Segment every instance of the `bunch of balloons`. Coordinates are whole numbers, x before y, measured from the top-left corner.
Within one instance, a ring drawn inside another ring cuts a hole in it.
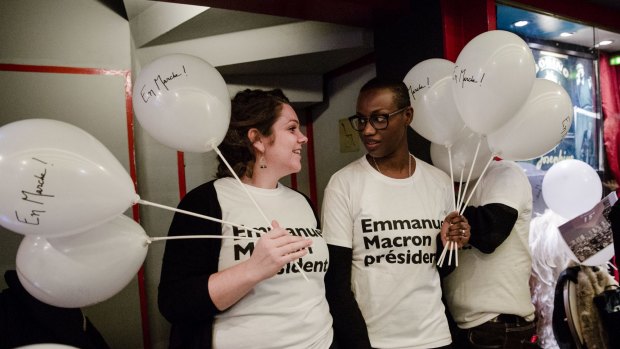
[[[150,242],[165,239],[148,237],[140,224],[122,214],[131,206],[138,203],[174,209],[141,200],[135,191],[134,183],[124,168],[107,148],[86,131],[67,123],[49,119],[27,119],[4,125],[0,129],[0,225],[24,236],[17,252],[16,267],[20,282],[32,296],[50,305],[68,308],[83,307],[104,301],[122,290],[131,280],[144,262]],[[181,151],[205,152],[213,149],[224,139],[230,120],[230,99],[227,87],[221,75],[206,61],[190,55],[174,54],[159,58],[145,67],[134,84],[133,106],[139,121],[149,134],[165,145]]]
[[[483,173],[486,167],[484,162],[476,165],[476,159],[491,160],[494,156],[517,161],[533,159],[546,153],[558,145],[567,133],[572,121],[573,109],[569,95],[560,85],[548,80],[536,78],[536,66],[531,50],[521,38],[507,31],[495,30],[478,35],[465,46],[454,63],[444,59],[428,59],[414,66],[405,77],[404,81],[408,88],[415,113],[411,126],[421,135],[431,141],[431,156],[434,164],[452,176],[464,173],[461,177],[453,180],[463,182],[475,179]]]
[[[140,225],[122,214],[138,200],[132,180],[123,167],[102,143],[83,130],[70,124],[50,119],[27,119],[0,126],[0,225],[24,236],[17,252],[16,267],[20,281],[28,292],[36,298],[50,305],[69,308],[80,307],[97,303],[114,295],[129,283],[142,264],[146,255],[147,236]]]

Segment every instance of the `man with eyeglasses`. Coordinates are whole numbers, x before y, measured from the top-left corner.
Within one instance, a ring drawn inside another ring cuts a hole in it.
[[[450,348],[451,337],[441,297],[440,274],[435,261],[448,240],[455,241],[460,247],[467,243],[470,235],[468,221],[453,210],[453,189],[449,177],[440,170],[416,158],[408,152],[407,129],[413,117],[408,92],[404,82],[374,78],[361,87],[357,102],[357,113],[348,119],[357,131],[367,151],[365,156],[351,163],[333,175],[325,191],[322,212],[323,233],[330,251],[330,265],[326,277],[326,293],[334,320],[334,329],[339,348]]]

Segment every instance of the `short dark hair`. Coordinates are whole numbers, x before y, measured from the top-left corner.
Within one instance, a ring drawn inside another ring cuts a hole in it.
[[[219,148],[222,154],[239,177],[246,175],[252,178],[252,168],[256,158],[252,140],[248,139],[248,131],[254,127],[264,136],[272,135],[272,126],[280,115],[283,104],[291,104],[280,88],[266,91],[258,89],[253,90],[247,89],[237,93],[232,100],[231,109],[231,119],[227,133]],[[231,177],[233,176],[222,159],[218,158],[219,162],[216,178]]]
[[[411,105],[409,94],[406,84],[401,80],[377,77],[375,77],[364,84],[360,90],[360,93],[372,90],[389,89],[394,95],[394,103],[398,109],[403,108]]]

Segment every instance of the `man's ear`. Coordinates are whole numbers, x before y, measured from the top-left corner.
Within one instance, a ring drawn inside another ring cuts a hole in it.
[[[247,136],[248,138],[252,143],[255,149],[260,152],[264,152],[265,148],[263,143],[261,139],[261,133],[256,128],[252,128],[248,130]]]
[[[405,124],[408,126],[410,125],[413,119],[414,115],[414,111],[413,107],[409,107],[405,112],[405,116],[407,121],[409,121]]]

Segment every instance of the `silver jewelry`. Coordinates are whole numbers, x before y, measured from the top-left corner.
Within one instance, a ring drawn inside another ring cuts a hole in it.
[[[411,172],[411,159],[413,155],[409,154],[408,161],[408,177],[410,177],[412,173]],[[375,167],[379,173],[383,174],[379,167],[377,161],[376,163],[376,158],[371,156],[372,159],[375,166]]]

